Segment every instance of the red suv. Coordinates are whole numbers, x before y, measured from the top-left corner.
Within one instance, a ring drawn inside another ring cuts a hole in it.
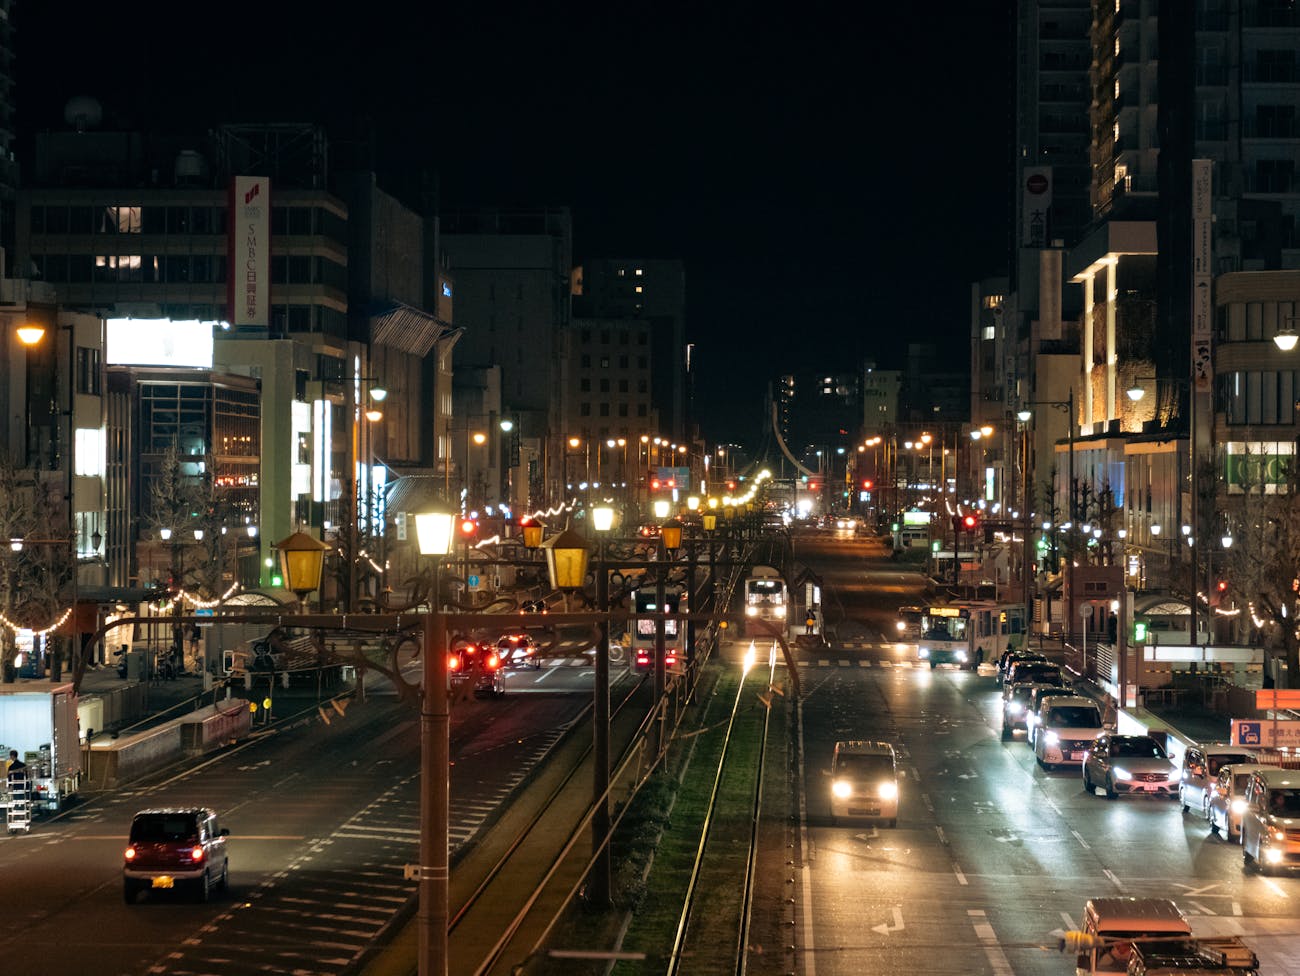
[[[135,815],[130,829],[129,844],[124,853],[123,890],[125,903],[132,904],[141,890],[171,890],[179,886],[189,887],[199,901],[207,901],[213,888],[225,892],[228,886],[227,829],[219,827],[216,812],[207,808],[161,808],[140,811]]]

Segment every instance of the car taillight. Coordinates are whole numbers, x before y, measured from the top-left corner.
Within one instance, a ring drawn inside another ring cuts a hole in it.
[[[495,653],[488,656],[486,664],[488,670],[494,670],[499,667],[500,659]]]
[[[203,846],[196,846],[190,850],[190,856],[193,861],[199,861],[203,860],[205,853]]]
[[[459,670],[460,666],[459,658],[455,655],[449,655],[448,662],[448,666],[451,671],[455,671]]]
[[[134,859],[136,855],[136,850],[132,847],[128,847],[124,852],[124,860],[130,861]]]

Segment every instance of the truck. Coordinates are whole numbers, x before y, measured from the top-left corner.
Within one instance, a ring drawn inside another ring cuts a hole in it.
[[[1218,937],[1171,941],[1134,942],[1126,976],[1259,976],[1259,962],[1255,953],[1237,936]]]
[[[27,766],[33,804],[38,810],[55,811],[77,794],[81,782],[82,766],[76,692],[72,682],[28,681],[10,685],[0,685],[0,756],[7,758],[11,750],[15,750]]]

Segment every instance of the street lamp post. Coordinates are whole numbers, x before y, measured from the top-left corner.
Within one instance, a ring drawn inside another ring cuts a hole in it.
[[[607,839],[610,829],[608,794],[610,783],[610,744],[609,740],[610,708],[609,616],[608,569],[606,565],[605,539],[613,524],[615,510],[602,504],[592,510],[592,524],[598,535],[598,554],[596,570],[597,608],[602,615],[598,628],[598,639],[595,660],[593,714],[594,732],[593,753],[594,764],[593,801],[595,805],[592,823],[593,867],[589,883],[589,902],[599,907],[607,907],[610,899],[611,881],[610,854]]]
[[[420,553],[432,560],[430,612],[424,617],[422,632],[421,763],[421,812],[418,926],[418,959],[420,976],[448,976],[449,872],[449,786],[450,764],[449,732],[450,720],[447,682],[446,623],[440,607],[439,571],[441,561],[452,549],[456,516],[448,510],[416,513],[417,537]]]
[[[1064,409],[1067,413],[1067,446],[1068,454],[1067,493],[1067,507],[1068,519],[1072,526],[1075,521],[1074,504],[1075,500],[1074,481],[1074,429],[1075,417],[1073,388],[1071,386],[1066,401],[1029,401],[1023,404],[1017,415],[1018,419],[1027,423],[1034,414],[1028,407],[1043,405]],[[1026,444],[1025,487],[1025,502],[1023,544],[1023,596],[1026,614],[1030,615],[1031,575],[1029,569],[1031,562],[1032,535],[1031,530],[1032,484],[1033,478],[1031,461],[1034,455]],[[1070,600],[1074,601],[1073,574],[1073,553],[1069,556],[1070,564]]]
[[[681,544],[683,524],[673,517],[661,525],[661,537],[664,553],[663,564],[656,579],[656,638],[653,677],[653,695],[656,702],[663,703],[666,685],[666,620],[664,611],[666,604],[666,584],[670,561],[674,559]],[[656,725],[656,756],[661,755],[665,745],[666,732],[662,718]],[[679,623],[678,638],[683,637],[683,631]]]

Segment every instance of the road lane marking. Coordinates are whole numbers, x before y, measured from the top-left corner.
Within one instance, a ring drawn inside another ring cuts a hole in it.
[[[1081,834],[1076,830],[1072,829],[1071,832],[1076,839],[1084,849],[1090,849],[1090,845],[1086,842]]]
[[[937,833],[940,843],[945,846],[949,846],[943,828],[939,825],[935,825],[935,829]]]
[[[560,669],[556,667],[551,667],[534,679],[534,684],[540,683]]]
[[[1235,916],[1241,916],[1243,913],[1242,908],[1239,902],[1233,900],[1232,905],[1232,914]]]
[[[1124,886],[1117,876],[1109,869],[1103,869],[1103,873],[1115,886],[1121,893],[1125,890]]]
[[[968,886],[968,880],[958,865],[954,862],[953,869],[959,885],[964,886]]]
[[[1049,796],[1044,796],[1045,801],[1057,815],[1064,820],[1065,816],[1063,812],[1053,799]]]
[[[1212,916],[1217,914],[1200,903],[1195,901],[1189,901],[1188,903],[1202,915]]]
[[[1266,885],[1278,895],[1282,897],[1288,897],[1287,892],[1273,880],[1268,878],[1262,878],[1263,883]]]
[[[986,913],[982,910],[968,910],[967,914],[970,918],[975,932],[983,948],[995,976],[1014,976],[1014,971],[999,943],[994,929],[987,921]]]
[[[902,931],[905,927],[901,907],[895,906],[892,910],[893,924],[885,923],[871,927],[874,931],[883,935],[887,935],[893,932]]]
[[[1078,929],[1078,927],[1070,915],[1065,912],[1061,912],[1060,916],[1063,921],[1064,925],[1066,931],[1074,931]]]

